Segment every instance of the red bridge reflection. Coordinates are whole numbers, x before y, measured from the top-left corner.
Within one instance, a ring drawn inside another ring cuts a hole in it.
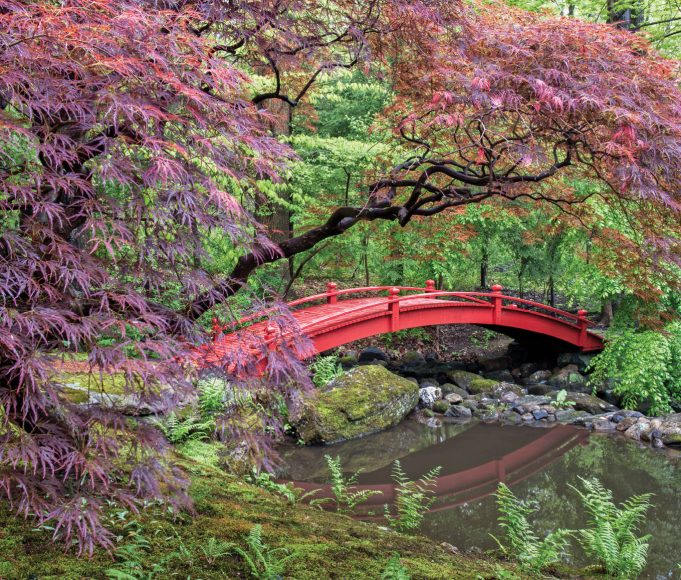
[[[444,467],[436,481],[435,494],[437,499],[431,511],[446,510],[461,504],[482,498],[494,492],[501,481],[511,486],[542,470],[579,444],[585,442],[589,435],[588,431],[565,425],[544,429],[534,428],[501,427],[496,425],[478,424],[459,435],[436,445],[425,448],[400,459],[403,468],[411,478],[417,478],[436,465],[440,464]],[[392,503],[395,497],[395,487],[390,478],[391,465],[370,473],[362,474],[354,490],[367,489],[381,491],[382,495],[374,495],[359,507],[358,515],[368,515],[384,504]],[[295,481],[294,486],[308,490],[319,489],[313,498],[333,497],[330,485],[316,483]]]

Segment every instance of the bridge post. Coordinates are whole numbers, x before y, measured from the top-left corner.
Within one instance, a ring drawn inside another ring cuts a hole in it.
[[[277,327],[271,324],[268,324],[265,330],[264,337],[266,344],[268,350],[273,351],[277,349],[276,339],[277,333]]]
[[[493,323],[497,323],[500,319],[502,304],[502,300],[501,295],[503,288],[500,284],[496,284],[492,286],[492,293],[499,296],[492,296],[493,312]]]
[[[435,292],[436,288],[435,281],[431,279],[430,279],[425,282],[425,292],[428,293]]]
[[[398,297],[400,293],[400,289],[396,287],[389,288],[389,309],[391,317],[390,324],[390,328],[391,332],[399,331],[399,314],[400,304],[398,300]]]
[[[579,336],[579,346],[583,348],[586,344],[587,334],[588,320],[586,317],[587,311],[583,309],[579,309],[577,313],[580,333]]]
[[[333,304],[337,303],[337,284],[333,282],[327,282],[327,304]]]
[[[217,317],[213,317],[211,322],[212,322],[211,330],[212,340],[214,342],[216,342],[222,329],[221,325],[220,325]]]

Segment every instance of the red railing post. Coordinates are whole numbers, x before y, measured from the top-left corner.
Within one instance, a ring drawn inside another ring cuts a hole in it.
[[[337,301],[337,284],[333,282],[327,282],[327,304],[335,304]]]
[[[579,346],[583,348],[586,344],[587,334],[588,319],[586,317],[587,311],[583,309],[579,309],[577,313],[580,333],[579,338]]]
[[[211,335],[212,333],[212,341],[215,342],[217,341],[218,337],[222,330],[221,325],[220,325],[217,317],[213,317],[212,320]]]
[[[276,350],[277,346],[276,342],[277,332],[277,327],[271,324],[268,324],[265,330],[264,339],[267,346],[268,350],[272,351]]]
[[[492,296],[493,312],[493,322],[497,323],[501,315],[502,301],[501,295],[503,288],[500,284],[496,284],[492,286],[492,293],[499,296]]]
[[[436,291],[436,287],[435,282],[434,280],[427,280],[425,284],[425,292],[428,293],[434,292]]]
[[[399,330],[399,312],[400,304],[398,298],[400,293],[400,289],[396,287],[389,288],[389,309],[391,317],[390,326],[391,333]]]

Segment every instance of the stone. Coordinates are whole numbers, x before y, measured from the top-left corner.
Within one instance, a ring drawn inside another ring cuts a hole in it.
[[[372,362],[381,361],[388,362],[389,358],[387,354],[382,350],[376,347],[369,347],[364,349],[359,353],[358,360],[358,364],[371,364]]]
[[[478,402],[472,399],[467,399],[466,401],[465,399],[461,405],[471,410],[472,411],[474,411],[478,409]]]
[[[505,382],[500,382],[493,386],[490,393],[492,397],[500,399],[504,395],[508,393],[512,393],[516,395],[515,399],[528,393],[522,386],[511,383]]]
[[[637,418],[633,417],[625,417],[616,423],[616,431],[625,431],[637,422]]]
[[[419,385],[424,388],[427,387],[440,387],[439,383],[436,379],[428,377],[429,378],[424,378],[419,381]]]
[[[425,358],[420,352],[416,351],[407,351],[401,358],[401,362],[403,366],[410,366],[422,364],[426,362]]]
[[[521,424],[522,420],[520,415],[512,411],[506,411],[501,416],[501,420],[505,423],[513,425]]]
[[[448,372],[447,375],[448,379],[457,386],[462,389],[468,390],[472,381],[480,379],[480,375],[470,372],[462,370],[454,370]]]
[[[531,412],[534,419],[538,421],[543,419],[547,419],[549,415],[549,414],[546,410],[542,409],[537,409]]]
[[[469,385],[468,390],[471,394],[488,394],[492,393],[494,387],[499,383],[496,381],[479,377],[479,378],[472,380]]]
[[[460,550],[456,547],[451,544],[446,542],[442,542],[440,545],[444,550],[452,554],[457,555],[460,553]]]
[[[533,385],[528,385],[527,390],[528,394],[535,395],[546,395],[554,392],[554,388],[549,385],[545,384],[537,384]]]
[[[463,397],[457,393],[452,392],[445,395],[444,398],[445,401],[450,404],[459,404],[463,402]]]
[[[369,365],[356,367],[337,379],[329,390],[315,391],[308,397],[302,400],[300,414],[293,420],[299,436],[305,443],[316,443],[329,444],[381,431],[398,423],[415,408],[419,401],[419,387],[407,379],[396,375],[379,365]]]
[[[485,378],[496,381],[503,382],[513,383],[515,379],[512,374],[508,369],[504,369],[499,371],[494,371],[484,374]]]
[[[443,383],[440,387],[444,395],[455,394],[459,396],[463,399],[467,398],[469,395],[467,391],[457,386],[450,383]]]
[[[575,403],[574,408],[576,410],[581,410],[595,415],[605,412],[618,411],[617,407],[595,396],[585,393],[571,392],[567,398]]]
[[[442,393],[440,387],[430,386],[420,388],[418,392],[419,396],[419,400],[422,406],[426,408],[433,408],[434,403],[442,398]]]
[[[438,400],[433,403],[432,410],[437,413],[443,414],[448,410],[451,405],[447,400]]]
[[[584,417],[589,416],[587,412],[581,411],[576,411],[573,409],[560,409],[555,411],[555,417],[556,421],[567,424]]]
[[[512,391],[508,391],[504,393],[500,396],[500,401],[504,403],[512,403],[519,398],[518,394]]]
[[[568,365],[574,365],[577,371],[582,373],[586,370],[590,363],[593,355],[585,353],[575,352],[560,353],[557,358],[557,366],[564,367]]]
[[[606,418],[602,418],[596,420],[592,422],[592,429],[595,431],[611,431],[615,430],[617,425],[608,419]]]
[[[532,414],[530,413],[525,413],[521,415],[521,418],[523,422],[530,422],[534,420],[534,418]]]
[[[536,364],[532,362],[522,363],[518,368],[518,373],[521,378],[525,378],[528,377],[537,371],[538,369]]]
[[[445,416],[448,417],[460,419],[470,419],[472,416],[472,411],[468,408],[462,405],[453,405],[446,411]]]
[[[141,417],[163,414],[168,408],[170,393],[166,393],[165,397],[163,391],[156,400],[150,401],[146,401],[136,394],[114,394],[91,391],[89,395],[89,404],[95,405],[103,409],[109,409],[114,410],[126,416]]]
[[[338,358],[338,362],[345,371],[357,365],[358,362],[356,354],[353,356],[346,354]]]
[[[627,429],[624,433],[625,437],[633,440],[640,441],[642,434],[647,432],[650,428],[648,421],[643,421],[639,420],[639,421]]]
[[[551,376],[551,372],[547,370],[540,370],[533,373],[527,377],[524,381],[526,385],[536,384],[540,384],[546,382]]]
[[[485,373],[507,369],[511,366],[511,359],[507,356],[499,356],[495,357],[484,357],[478,358],[477,362],[480,369]]]
[[[573,365],[569,365],[548,378],[547,383],[552,386],[558,389],[565,389],[569,391],[582,391],[586,389],[586,378],[577,371],[577,367]]]

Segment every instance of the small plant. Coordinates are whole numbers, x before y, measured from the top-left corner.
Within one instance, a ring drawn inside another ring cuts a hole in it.
[[[506,545],[492,535],[504,554],[518,561],[522,567],[532,573],[538,573],[547,566],[559,561],[566,548],[568,537],[572,532],[568,530],[560,529],[548,535],[541,541],[531,527],[527,519],[536,509],[519,500],[505,484],[500,483],[495,494],[500,515],[499,520],[500,525],[504,531]]]
[[[235,544],[228,545],[230,551],[240,556],[246,563],[252,576],[259,580],[275,580],[282,578],[285,567],[287,561],[292,558],[295,554],[290,554],[286,548],[270,548],[263,542],[262,535],[262,526],[258,524],[253,527],[245,539],[246,547],[245,549]]]
[[[407,532],[419,528],[426,513],[435,501],[434,492],[437,478],[441,470],[440,466],[433,468],[417,481],[410,480],[404,471],[399,460],[396,460],[393,465],[392,478],[396,485],[396,497],[394,503],[395,515],[391,515],[389,505],[385,505],[385,516],[390,526],[401,532]]]
[[[386,566],[381,575],[381,580],[410,580],[411,578],[406,568],[400,563],[400,554],[394,553],[388,561]]]
[[[254,473],[250,477],[254,484],[270,492],[283,496],[291,505],[295,505],[300,502],[317,494],[320,490],[316,489],[310,491],[306,491],[302,488],[295,487],[289,482],[285,484],[274,481],[269,473],[262,472],[258,474]]]
[[[355,473],[347,478],[343,473],[340,457],[334,458],[326,454],[324,457],[331,475],[331,489],[335,499],[327,498],[314,499],[312,503],[319,505],[333,500],[336,504],[336,510],[340,513],[344,513],[351,512],[358,505],[366,501],[369,497],[382,494],[382,492],[374,490],[366,490],[352,491],[353,487],[356,483],[360,472]]]
[[[232,547],[232,543],[225,542],[212,537],[211,537],[200,547],[204,558],[209,565],[213,564],[222,557],[229,554]]]
[[[161,421],[157,423],[163,433],[170,443],[177,444],[189,441],[202,440],[210,438],[215,429],[215,422],[211,417],[203,419],[194,415],[189,415],[181,419],[176,413],[171,412]]]
[[[338,361],[338,356],[326,356],[317,358],[309,367],[313,375],[312,380],[315,385],[320,388],[328,384],[343,374],[343,370]]]
[[[488,329],[484,329],[476,334],[471,335],[470,340],[471,344],[476,347],[480,347],[484,349],[488,348],[492,340],[496,336],[495,332]]]
[[[583,491],[572,486],[579,496],[590,517],[590,527],[577,531],[577,536],[582,547],[589,556],[595,558],[610,576],[617,578],[637,578],[646,564],[650,535],[638,537],[635,534],[647,511],[651,505],[649,500],[652,494],[644,494],[633,496],[619,506],[614,505],[612,492],[608,490],[595,478],[585,479],[580,477]]]
[[[555,408],[570,408],[574,406],[576,402],[567,400],[567,390],[563,389],[558,391],[552,404]]]
[[[116,565],[105,570],[106,577],[113,580],[151,580],[155,578],[161,578],[165,576],[167,562],[176,556],[175,552],[159,562],[149,562],[150,543],[145,536],[143,527],[138,522],[133,520],[125,524],[123,532],[127,541],[115,549],[114,554]]]

